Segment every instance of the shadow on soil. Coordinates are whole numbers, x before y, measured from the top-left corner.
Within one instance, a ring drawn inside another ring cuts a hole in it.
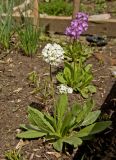
[[[116,82],[115,82],[111,89],[111,90],[106,99],[101,107],[102,113],[103,115],[103,119],[107,119],[106,120],[110,118],[112,122],[112,126],[109,129],[105,130],[105,132],[98,135],[96,137],[93,141],[85,142],[84,142],[83,146],[80,147],[74,156],[73,160],[116,160]]]

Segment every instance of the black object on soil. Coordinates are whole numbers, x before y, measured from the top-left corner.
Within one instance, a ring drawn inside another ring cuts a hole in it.
[[[91,42],[91,45],[97,46],[101,47],[107,45],[107,40],[104,38],[100,36],[94,35],[88,35],[86,38],[86,39],[90,44]]]

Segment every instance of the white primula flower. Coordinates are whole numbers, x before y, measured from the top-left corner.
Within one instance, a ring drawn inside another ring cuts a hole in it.
[[[116,78],[116,71],[112,71],[113,74]]]
[[[111,68],[110,66],[110,69],[112,73],[113,76],[116,77],[116,66],[112,66]]]
[[[73,94],[73,89],[70,87],[68,87],[67,90],[67,92],[71,94],[72,92]]]
[[[73,89],[72,88],[62,84],[59,86],[57,86],[57,88],[61,94],[62,94],[71,93],[69,94],[73,93]]]
[[[63,61],[64,57],[64,51],[62,47],[58,44],[55,43],[53,44],[48,43],[44,48],[42,51],[42,53],[44,60],[48,63],[50,63],[50,65],[54,65],[57,66]]]

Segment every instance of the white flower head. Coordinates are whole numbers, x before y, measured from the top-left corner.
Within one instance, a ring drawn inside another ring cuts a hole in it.
[[[69,94],[73,93],[73,89],[72,88],[67,86],[63,84],[59,85],[61,86],[57,86],[57,88],[61,94],[65,94],[69,93]]]
[[[112,73],[116,78],[116,71],[112,71]]]
[[[64,58],[64,51],[62,47],[58,44],[55,43],[53,44],[48,43],[44,48],[42,51],[43,59],[48,63],[50,63],[50,65],[58,66],[63,60]]]

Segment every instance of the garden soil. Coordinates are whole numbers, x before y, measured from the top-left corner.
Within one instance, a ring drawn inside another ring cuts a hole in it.
[[[36,55],[32,57],[28,57],[23,55],[21,50],[12,43],[12,48],[8,51],[1,48],[0,51],[0,160],[5,159],[5,152],[17,148],[21,148],[21,152],[25,159],[30,160],[79,160],[83,155],[85,160],[111,160],[116,159],[116,83],[115,79],[112,75],[110,69],[111,65],[116,65],[116,39],[110,39],[107,46],[101,47],[95,47],[93,56],[89,59],[87,63],[93,63],[93,68],[92,70],[94,77],[93,83],[97,86],[97,92],[93,96],[96,103],[96,108],[101,108],[103,113],[102,119],[110,119],[113,121],[112,126],[101,134],[97,135],[95,139],[89,142],[84,142],[83,146],[82,146],[77,149],[71,150],[65,154],[61,154],[52,149],[52,145],[45,143],[44,139],[39,139],[27,141],[23,141],[16,138],[16,134],[20,131],[18,125],[28,123],[27,116],[27,107],[34,103],[39,110],[48,111],[51,103],[49,99],[47,103],[43,102],[39,94],[31,94],[34,88],[29,82],[27,78],[29,73],[36,70],[39,78],[44,79],[49,73],[49,67],[43,60],[41,56],[41,48]],[[77,100],[81,102],[82,98],[76,93],[74,93],[69,97],[70,102]],[[57,71],[54,67],[53,71]]]

